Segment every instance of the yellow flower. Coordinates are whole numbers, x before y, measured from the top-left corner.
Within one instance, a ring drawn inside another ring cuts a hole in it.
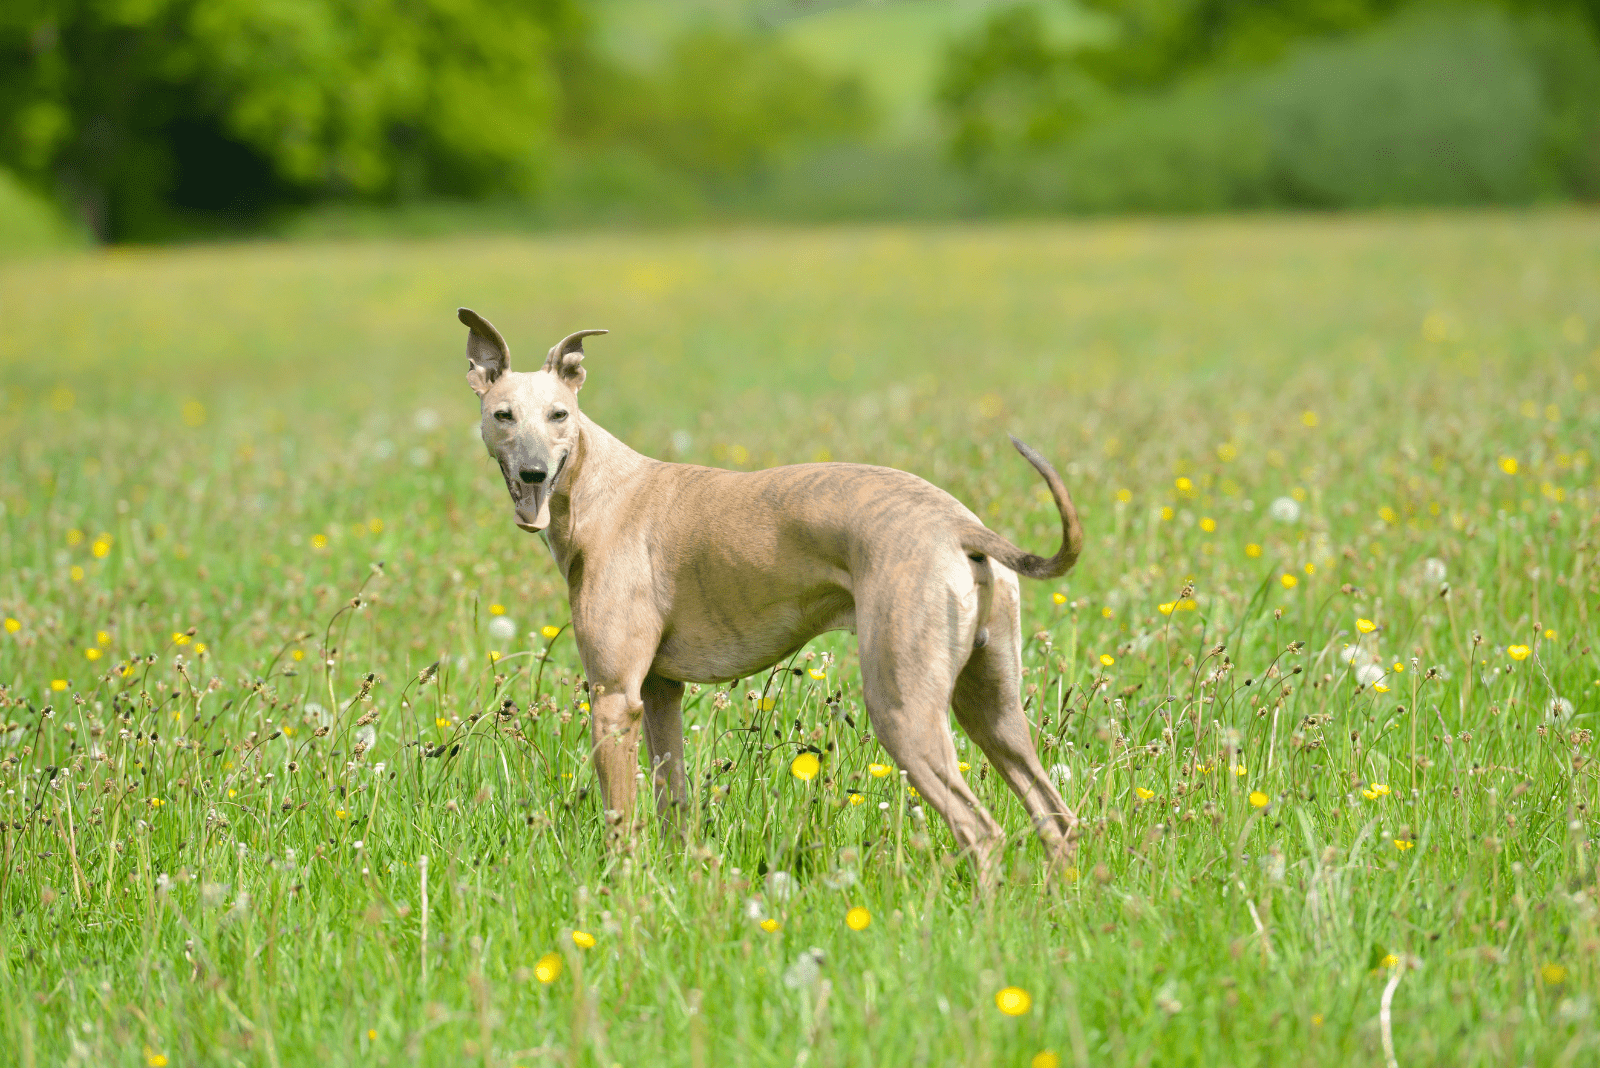
[[[759,925],[761,929],[769,933],[774,933],[781,929],[781,923],[777,920],[770,917],[761,921]]]
[[[1101,611],[1102,617],[1108,619],[1112,618],[1114,614],[1113,608],[1109,606],[1104,606]]]
[[[1515,660],[1520,661],[1525,660],[1531,653],[1530,647],[1523,645],[1514,645],[1508,647],[1506,651],[1509,656]]]
[[[996,994],[996,1004],[1000,1011],[1009,1016],[1016,1017],[1027,1013],[1031,1007],[1031,996],[1025,991],[1015,986],[1004,988]]]
[[[118,672],[120,676],[125,678],[130,677],[135,673],[135,668],[133,664],[124,662],[119,668]]]
[[[189,644],[191,640],[191,636],[185,633],[179,632],[174,632],[171,637],[172,644],[180,646]]]
[[[1390,788],[1386,784],[1372,783],[1370,786],[1362,791],[1363,795],[1367,800],[1372,801],[1384,796],[1388,796],[1391,792]]]
[[[791,772],[797,779],[808,782],[816,776],[820,769],[820,761],[817,754],[808,751],[798,754],[791,763]]]
[[[499,651],[491,650],[486,654],[491,663],[497,662],[501,658],[501,654]]]
[[[377,1033],[375,1029],[371,1029],[369,1028],[366,1034],[369,1041],[374,1041],[377,1037]]]
[[[1175,481],[1175,487],[1181,492],[1190,492],[1193,488],[1193,483],[1189,478],[1180,476]]]
[[[1403,839],[1395,839],[1394,844],[1396,849],[1403,852],[1414,847],[1414,841]]]
[[[808,669],[808,675],[814,680],[821,681],[826,679],[826,673],[825,669],[819,668]]]
[[[155,1052],[149,1046],[145,1046],[144,1051],[147,1068],[164,1068],[168,1063],[168,1058],[163,1054]]]
[[[1270,802],[1270,796],[1263,792],[1258,790],[1250,792],[1249,801],[1252,806],[1258,808],[1265,808]]]
[[[1177,602],[1177,608],[1182,611],[1196,611],[1198,606],[1196,600],[1192,598],[1187,598]]]
[[[846,926],[855,931],[861,931],[867,928],[871,922],[871,914],[865,907],[856,906],[848,910],[845,918]]]
[[[1116,500],[1121,503],[1125,504],[1131,502],[1132,498],[1132,493],[1130,489],[1126,488],[1120,488],[1116,494]]]
[[[563,961],[559,954],[555,952],[549,952],[538,961],[534,970],[534,975],[539,982],[547,985],[555,981],[561,973]]]
[[[111,636],[107,631],[101,630],[96,632],[96,643],[101,646],[108,646],[111,642]]]
[[[595,937],[590,933],[578,930],[574,930],[571,935],[572,940],[579,948],[586,949],[594,947],[596,943]]]
[[[559,626],[547,624],[541,628],[541,635],[547,640],[554,640],[560,633],[561,629]]]
[[[1554,986],[1563,984],[1567,976],[1567,970],[1563,965],[1553,962],[1548,962],[1541,967],[1540,974],[1546,985]]]
[[[1298,583],[1297,577],[1289,573],[1283,573],[1280,578],[1280,582],[1285,589],[1293,589]]]
[[[322,533],[317,533],[312,536],[310,540],[311,547],[316,550],[324,549],[328,544],[328,539],[326,535]]]
[[[503,604],[496,603],[490,605],[488,610],[491,615],[497,616],[504,615],[506,610]]]
[[[775,705],[775,696],[768,696],[761,699],[758,703],[761,711],[771,711]]]
[[[865,803],[865,797],[859,793],[850,793],[848,796],[848,803],[853,806],[857,806]]]
[[[91,549],[92,554],[97,558],[103,558],[108,555],[111,547],[111,542],[103,536],[92,544]]]
[[[203,642],[197,642],[195,645],[195,650],[197,654],[205,654],[208,650],[208,646]]]
[[[1556,629],[1546,629],[1543,635],[1546,640],[1554,640],[1558,637]]]
[[[348,817],[348,812],[344,809],[337,809],[334,813],[336,819],[341,820],[346,820]]]
[[[1143,787],[1135,787],[1135,793],[1140,800],[1150,800],[1154,795],[1154,791]]]
[[[67,680],[56,679],[51,682],[50,686],[52,691],[59,692],[65,691],[68,687]]]
[[[85,576],[85,571],[81,566],[73,565],[69,570],[69,577],[74,582],[79,582],[83,580]]]
[[[1055,605],[1061,605],[1065,604],[1068,598],[1064,593],[1057,591],[1052,594],[1052,600]]]
[[[582,712],[586,713],[590,711],[590,704],[586,701],[580,703],[579,707]]]
[[[1369,619],[1363,618],[1358,618],[1356,622],[1356,627],[1361,634],[1369,634],[1375,631],[1377,627],[1375,623]]]
[[[229,788],[227,792],[230,799],[237,796],[237,790],[233,788]]]
[[[1518,462],[1515,457],[1507,456],[1501,456],[1498,462],[1501,469],[1508,475],[1515,475],[1518,470]]]
[[[1215,531],[1217,527],[1216,521],[1209,517],[1203,517],[1199,522],[1200,529],[1207,533],[1211,533]]]
[[[1210,773],[1214,768],[1214,764],[1197,764],[1195,769],[1197,773],[1206,774]]]
[[[286,737],[291,738],[295,737],[297,733],[297,728],[291,725],[282,727],[282,732]]]
[[[1261,545],[1254,543],[1248,543],[1245,548],[1246,555],[1251,558],[1258,558],[1264,553]]]
[[[1383,957],[1380,963],[1380,967],[1385,968],[1394,968],[1399,962],[1399,958],[1394,953],[1389,953]]]
[[[1232,769],[1236,777],[1244,777],[1247,773],[1247,767],[1243,764],[1235,764]]]
[[[73,528],[67,532],[66,539],[68,546],[74,548],[81,544],[85,538],[85,534],[80,530]]]
[[[1307,575],[1314,575],[1316,571],[1316,565],[1312,561],[1305,564],[1303,569]]]
[[[1099,657],[1099,661],[1102,665],[1107,667],[1112,666],[1115,662],[1115,658],[1108,654],[1101,654]]]
[[[970,763],[963,761],[958,761],[958,769],[963,773],[964,773],[970,770]]]
[[[291,657],[294,661],[298,662],[303,660],[305,655],[303,651],[304,650],[296,649],[291,652]]]
[[[378,517],[373,517],[368,520],[368,529],[374,534],[381,534],[384,529],[384,522],[382,518]]]
[[[7,617],[4,622],[4,627],[6,632],[14,634],[21,630],[21,622],[14,618]]]
[[[1169,521],[1174,517],[1175,513],[1173,508],[1169,506],[1163,506],[1160,511],[1160,518],[1164,521]]]
[[[1319,421],[1318,414],[1311,410],[1307,410],[1301,413],[1301,421],[1303,425],[1309,428],[1313,428],[1317,426]]]
[[[1321,1027],[1325,1021],[1322,1013],[1312,1014],[1310,1021],[1313,1027]]]
[[[450,719],[445,717],[436,717],[435,722],[436,728],[441,729],[448,729],[451,725]]]
[[[1384,522],[1391,525],[1397,523],[1399,518],[1398,513],[1391,507],[1386,505],[1379,508],[1379,518]]]
[[[875,778],[882,778],[888,776],[892,770],[886,765],[877,763],[869,764],[868,772]]]
[[[1169,615],[1174,611],[1177,606],[1177,602],[1169,602],[1158,605],[1158,610],[1164,615]]]
[[[1398,662],[1393,663],[1393,670],[1397,673],[1403,673],[1405,670],[1403,663]]]
[[[1371,688],[1378,693],[1385,693],[1390,692],[1390,687],[1382,683],[1374,683]]]
[[[92,662],[100,658],[101,654],[101,650],[94,647],[89,647],[84,650],[85,657]]]
[[[1052,1050],[1042,1050],[1034,1055],[1030,1062],[1030,1068],[1060,1068],[1061,1061],[1058,1055]]]

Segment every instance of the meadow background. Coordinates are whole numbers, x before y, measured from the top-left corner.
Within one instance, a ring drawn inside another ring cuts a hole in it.
[[[1597,1061],[1596,752],[1600,399],[1600,10],[1593,0],[882,0],[18,0],[0,13],[0,1065],[714,1065],[1583,1064]],[[1085,824],[1071,868],[1050,872],[1019,807],[958,730],[965,772],[1011,836],[1001,887],[989,897],[871,736],[852,639],[828,635],[773,672],[688,696],[691,813],[681,840],[656,828],[608,853],[590,764],[586,696],[559,578],[539,540],[514,529],[465,384],[460,304],[492,318],[526,369],[561,335],[595,326],[583,409],[647,455],[741,469],[827,458],[897,466],[942,485],[1025,548],[1053,551],[1060,525],[1047,493],[1004,436],[1015,432],[1057,463],[1080,506],[1089,541],[1066,581],[1024,587],[1025,699],[1036,746]]]
[[[0,817],[0,1059],[15,1064],[1183,1064],[1384,1063],[1383,992],[1399,1064],[1586,1063],[1597,1047],[1594,720],[1600,676],[1594,640],[1600,219],[1584,211],[1525,213],[766,230],[112,249],[0,265],[0,618]],[[1019,807],[963,738],[969,778],[1012,835],[1003,887],[982,901],[942,822],[923,813],[871,737],[860,703],[853,641],[833,635],[772,675],[699,690],[688,700],[693,814],[683,843],[649,831],[623,852],[604,851],[582,690],[558,576],[539,542],[513,528],[465,386],[460,303],[493,318],[525,368],[559,335],[596,325],[584,411],[647,454],[745,469],[824,457],[905,467],[952,491],[1021,545],[1048,551],[1060,535],[1052,506],[1003,435],[1016,431],[1060,466],[1084,516],[1088,547],[1066,582],[1024,586],[1028,711],[1041,752],[1086,824],[1072,870],[1051,877]],[[1014,986],[1030,1003],[1010,1016],[996,997]],[[821,771],[803,780],[791,768],[810,751]]]

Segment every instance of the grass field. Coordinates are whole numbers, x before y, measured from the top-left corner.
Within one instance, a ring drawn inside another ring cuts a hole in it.
[[[821,1065],[1384,1064],[1386,1035],[1401,1066],[1595,1063],[1600,955],[1595,836],[1600,397],[1600,214],[1570,213],[605,236],[415,244],[271,245],[100,253],[0,264],[0,860],[0,1063],[25,1065]],[[519,532],[476,433],[456,305],[488,314],[526,368],[569,330],[610,327],[589,349],[585,411],[645,453],[744,468],[825,457],[906,467],[951,490],[1025,548],[1054,550],[1056,513],[1004,436],[1013,430],[1058,463],[1084,514],[1088,548],[1067,582],[1026,586],[1027,699],[1038,745],[1086,824],[1073,869],[1050,879],[1019,807],[964,739],[970,779],[1013,836],[1002,888],[981,901],[942,824],[925,819],[867,730],[850,639],[820,640],[793,668],[690,697],[693,815],[687,844],[650,832],[620,854],[604,851],[582,690],[558,575],[537,540]],[[823,754],[809,782],[790,772],[805,747]]]

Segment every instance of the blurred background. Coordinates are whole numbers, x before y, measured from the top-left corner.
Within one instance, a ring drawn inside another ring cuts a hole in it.
[[[1571,202],[1600,195],[1600,0],[635,0],[10,0],[0,7],[0,249],[249,236],[404,235],[759,221],[807,222]]]

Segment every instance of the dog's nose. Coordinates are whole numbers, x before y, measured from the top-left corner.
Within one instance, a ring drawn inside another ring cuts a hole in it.
[[[541,463],[520,469],[519,474],[521,481],[527,484],[541,484],[547,476],[547,466]]]

